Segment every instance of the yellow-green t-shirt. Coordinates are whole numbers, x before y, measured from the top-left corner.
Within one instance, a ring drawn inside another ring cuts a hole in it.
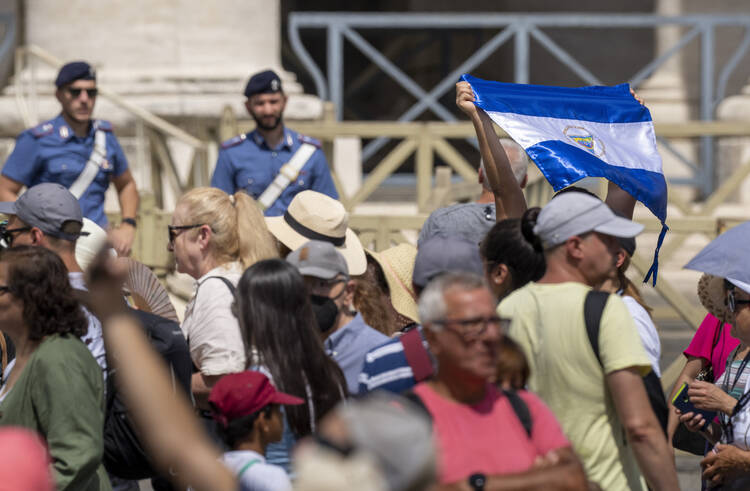
[[[529,284],[506,297],[498,307],[499,316],[512,318],[509,335],[520,344],[526,355],[531,369],[529,387],[541,397],[552,410],[560,422],[563,430],[583,462],[588,478],[607,490],[645,490],[646,486],[629,445],[625,442],[624,431],[617,416],[611,396],[607,390],[604,374],[630,367],[638,367],[645,375],[650,369],[650,363],[628,309],[618,296],[612,295],[608,300],[601,318],[599,334],[599,347],[603,370],[592,349],[587,335],[584,318],[584,300],[590,288],[580,283],[569,282],[557,284]]]

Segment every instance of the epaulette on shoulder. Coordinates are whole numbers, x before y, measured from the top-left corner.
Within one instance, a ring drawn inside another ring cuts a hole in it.
[[[318,140],[314,138],[304,135],[300,134],[299,133],[298,138],[301,143],[306,143],[314,146],[317,148],[321,148],[321,142]]]
[[[247,135],[243,133],[223,142],[221,145],[221,148],[224,149],[230,148],[239,144],[244,141],[247,137]]]
[[[37,126],[29,130],[32,135],[36,138],[40,138],[41,137],[53,133],[54,125],[48,121]]]
[[[100,130],[108,132],[112,132],[113,131],[113,127],[111,123],[109,121],[105,120],[97,120],[94,122],[94,126],[96,130]]]

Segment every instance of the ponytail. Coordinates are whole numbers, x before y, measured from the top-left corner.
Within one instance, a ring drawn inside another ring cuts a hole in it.
[[[254,199],[244,192],[240,191],[229,197],[235,209],[238,238],[238,254],[244,270],[260,260],[275,258],[279,256],[274,238],[266,226],[262,212]]]
[[[244,269],[261,259],[278,257],[275,240],[268,230],[263,215],[253,198],[241,191],[231,196],[218,188],[206,187],[198,187],[187,192],[179,200],[177,205],[183,207],[190,223],[203,223],[211,226],[212,234],[211,244],[213,258],[220,264],[235,261],[240,261]]]
[[[535,251],[539,253],[543,252],[543,247],[540,238],[535,234],[533,230],[536,224],[541,208],[539,207],[534,207],[526,210],[521,219],[521,231],[524,239],[532,246]]]

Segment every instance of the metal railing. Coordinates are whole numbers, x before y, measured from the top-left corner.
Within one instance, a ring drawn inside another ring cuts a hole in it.
[[[646,14],[588,14],[574,13],[523,14],[474,13],[470,14],[442,13],[385,13],[369,14],[325,12],[294,12],[289,15],[288,29],[290,42],[294,52],[313,79],[318,96],[335,103],[338,120],[342,119],[344,103],[344,42],[347,41],[418,100],[397,119],[404,122],[412,121],[428,109],[444,122],[456,121],[452,109],[441,104],[438,99],[451,90],[461,74],[474,70],[507,41],[514,41],[514,82],[529,83],[531,61],[530,41],[534,40],[588,85],[603,85],[596,71],[584,66],[570,53],[543,31],[547,28],[568,29],[644,28],[651,29],[669,26],[681,27],[686,31],[675,44],[641,67],[635,67],[628,82],[635,88],[694,40],[700,38],[700,118],[704,121],[714,120],[716,106],[725,97],[728,80],[750,47],[750,15],[688,15],[671,17]],[[357,30],[401,29],[406,30],[449,29],[485,29],[496,28],[500,31],[429,90],[420,86],[405,72],[365,39]],[[707,135],[700,137],[700,167],[663,140],[664,148],[690,169],[693,178],[674,179],[673,184],[694,185],[706,195],[715,188],[713,137]],[[716,75],[716,31],[728,27],[744,27],[744,35],[725,64]],[[304,29],[325,29],[327,37],[326,76],[302,43],[300,31]],[[363,158],[368,159],[387,142],[387,138],[377,138],[364,148]]]

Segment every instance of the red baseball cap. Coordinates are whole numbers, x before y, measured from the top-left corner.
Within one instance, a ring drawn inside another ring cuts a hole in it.
[[[238,373],[225,375],[215,384],[210,393],[209,400],[214,410],[214,418],[225,427],[232,420],[255,413],[270,404],[299,405],[304,403],[303,399],[278,391],[264,374],[256,371],[245,371]]]

